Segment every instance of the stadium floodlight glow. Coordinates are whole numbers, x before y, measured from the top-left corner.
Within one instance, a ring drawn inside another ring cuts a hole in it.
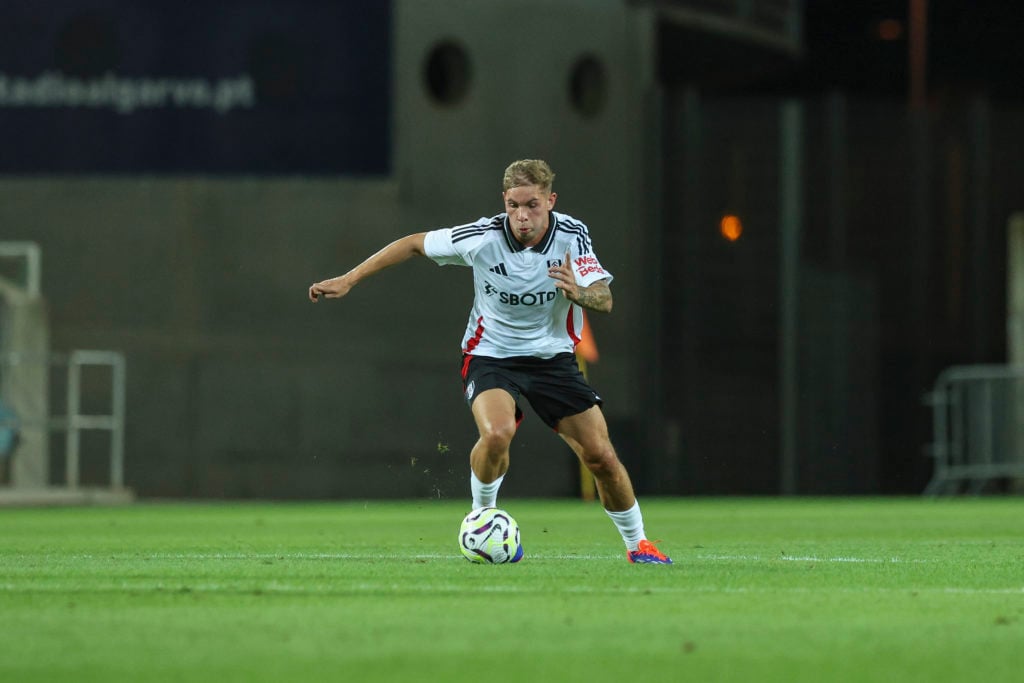
[[[719,227],[720,233],[723,238],[731,242],[735,242],[742,236],[743,230],[743,226],[739,217],[733,214],[724,214],[720,220]]]

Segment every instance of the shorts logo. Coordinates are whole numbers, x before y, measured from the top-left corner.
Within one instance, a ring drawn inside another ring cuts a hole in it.
[[[473,397],[475,390],[475,381],[470,381],[466,387],[465,392],[465,397],[467,401],[471,401]]]

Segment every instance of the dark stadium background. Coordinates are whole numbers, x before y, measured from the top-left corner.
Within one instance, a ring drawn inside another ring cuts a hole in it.
[[[470,300],[467,276],[421,262],[381,276],[344,304],[312,307],[303,300],[308,282],[343,271],[390,238],[498,211],[492,190],[506,162],[517,156],[547,156],[559,175],[560,207],[590,223],[602,261],[616,274],[616,313],[592,321],[602,357],[589,371],[605,397],[613,436],[644,494],[917,494],[931,477],[930,418],[921,397],[948,365],[1006,362],[1006,218],[1021,207],[1024,99],[1021,9],[1004,2],[760,2],[734,5],[795,7],[802,28],[794,40],[765,41],[736,23],[686,21],[694,12],[721,13],[727,2],[525,3],[537,22],[512,31],[508,6],[458,3],[434,15],[411,2],[146,2],[7,2],[0,11],[0,71],[7,79],[0,114],[0,240],[34,240],[43,248],[43,287],[53,352],[82,348],[119,349],[127,358],[126,484],[140,497],[465,497],[472,424],[459,396],[457,345]],[[165,106],[123,115],[101,106],[13,106],[13,79],[36,79],[49,72],[72,78],[229,78],[251,74],[257,106],[225,113]],[[785,418],[782,315],[781,120],[798,111],[802,161],[796,270],[795,403]],[[529,418],[515,446],[509,495],[578,496],[575,466],[560,442]],[[100,435],[83,443],[82,484],[104,486],[106,444]],[[910,40],[912,6],[927,7],[926,39],[915,71]],[[64,436],[51,435],[46,484],[61,485]],[[737,214],[745,232],[732,242],[717,230],[723,214]],[[665,9],[648,36],[631,13]],[[99,379],[86,398],[103,405],[108,390]]]

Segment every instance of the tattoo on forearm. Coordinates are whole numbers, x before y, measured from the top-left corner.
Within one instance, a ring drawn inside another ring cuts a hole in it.
[[[597,311],[603,311],[607,310],[611,299],[611,294],[610,289],[605,282],[600,281],[587,287],[579,289],[575,302],[582,307]]]

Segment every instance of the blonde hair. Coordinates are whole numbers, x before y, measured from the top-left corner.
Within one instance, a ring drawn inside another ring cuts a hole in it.
[[[503,192],[515,187],[537,185],[545,192],[550,192],[555,176],[549,165],[543,160],[531,159],[513,161],[505,171],[503,178]]]

